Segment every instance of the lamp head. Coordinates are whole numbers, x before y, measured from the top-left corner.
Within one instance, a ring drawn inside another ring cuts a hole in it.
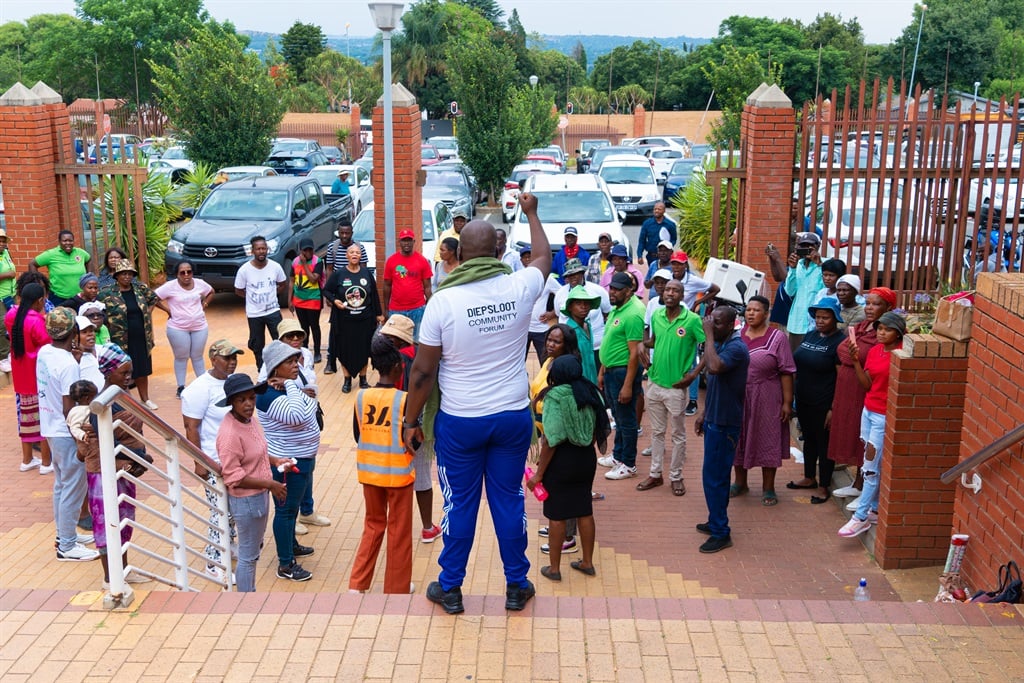
[[[395,1],[382,1],[368,3],[369,10],[378,29],[384,32],[390,32],[396,28],[403,11],[404,3]]]
[[[539,80],[538,76],[534,75],[531,75],[528,80],[529,80],[531,87],[536,87],[537,83],[538,85]]]

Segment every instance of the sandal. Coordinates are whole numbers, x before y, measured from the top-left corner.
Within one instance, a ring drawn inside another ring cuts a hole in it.
[[[819,488],[816,482],[811,483],[806,485],[802,484],[798,484],[792,481],[791,481],[786,484],[787,489],[814,489]]]
[[[540,571],[541,575],[547,578],[552,581],[559,582],[563,579],[562,578],[560,572],[556,571],[552,571],[550,566],[543,566]]]
[[[729,490],[729,497],[732,498],[745,494],[749,491],[749,487],[745,486],[741,487],[736,484],[731,484]]]
[[[675,496],[681,496],[685,495],[686,491],[685,485],[682,479],[675,481],[671,481],[671,485],[672,491]]]
[[[582,566],[582,560],[578,560],[570,563],[570,567],[585,574],[589,576],[596,576],[596,568],[592,566],[586,568]],[[543,568],[542,571],[543,574]]]
[[[764,491],[762,497],[761,501],[763,506],[773,506],[777,505],[779,501],[775,492],[773,491]]]

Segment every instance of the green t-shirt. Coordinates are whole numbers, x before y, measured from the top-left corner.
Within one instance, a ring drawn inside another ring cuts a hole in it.
[[[13,299],[16,289],[16,278],[8,278],[0,280],[0,299],[11,297]],[[11,258],[9,249],[5,249],[0,256],[0,273],[15,272],[15,267]]]
[[[604,367],[616,367],[628,365],[629,360],[629,341],[643,341],[645,309],[642,303],[636,296],[632,296],[629,301],[620,306],[613,308],[607,319],[598,357]]]
[[[696,355],[697,344],[706,341],[701,317],[682,306],[679,314],[673,321],[669,321],[665,308],[653,312],[651,323],[651,330],[655,345],[648,376],[651,381],[664,388],[669,388],[683,377],[691,368]]]
[[[73,297],[80,291],[79,280],[87,271],[86,265],[90,259],[90,254],[85,250],[75,247],[70,254],[58,246],[45,251],[38,255],[35,259],[38,266],[48,268],[52,291],[56,296],[66,299]]]

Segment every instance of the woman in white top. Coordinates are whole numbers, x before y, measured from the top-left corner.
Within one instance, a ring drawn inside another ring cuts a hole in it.
[[[456,268],[459,264],[457,253],[459,243],[457,239],[449,237],[441,241],[438,248],[440,256],[440,260],[435,267],[432,279],[431,286],[432,291],[436,291],[440,285],[446,278],[450,272]]]
[[[190,359],[195,376],[199,377],[206,372],[204,355],[208,334],[208,326],[204,311],[214,294],[213,288],[203,280],[194,277],[194,266],[190,261],[184,260],[178,263],[175,279],[170,280],[155,290],[156,295],[168,305],[171,314],[166,326],[166,334],[174,355],[174,370],[177,383],[176,395],[180,399],[185,384],[188,363]]]

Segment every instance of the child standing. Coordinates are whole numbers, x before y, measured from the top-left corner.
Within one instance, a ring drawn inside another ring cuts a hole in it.
[[[892,352],[902,347],[902,341],[906,331],[906,320],[891,310],[880,316],[875,325],[878,343],[870,349],[862,366],[858,361],[856,344],[850,344],[855,369],[861,385],[867,389],[862,415],[860,436],[865,445],[864,465],[862,469],[864,481],[859,507],[848,522],[838,531],[838,535],[845,538],[853,538],[868,530],[877,520],[879,485],[885,427],[885,416]]]
[[[400,354],[389,337],[377,333],[371,343],[371,361],[380,376],[376,387],[360,390],[356,396],[353,426],[357,447],[357,464],[358,480],[362,485],[366,507],[363,533],[354,563],[349,586],[350,592],[365,592],[370,588],[379,550],[386,530],[388,538],[384,593],[412,593],[415,587],[411,584],[412,560],[412,508],[414,473],[412,464],[413,456],[402,444],[402,425],[407,394],[395,388],[404,371]]]

